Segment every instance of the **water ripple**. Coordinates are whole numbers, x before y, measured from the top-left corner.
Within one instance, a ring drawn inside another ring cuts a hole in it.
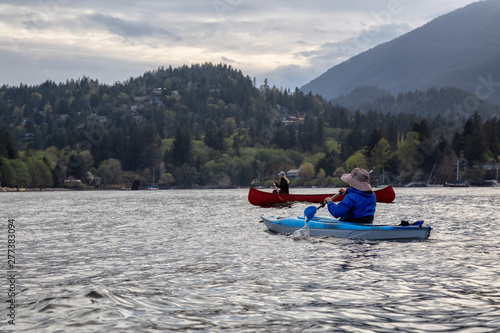
[[[246,198],[247,190],[164,191],[30,193],[4,193],[0,207],[7,218],[16,218],[16,239],[19,245],[18,270],[22,277],[18,283],[16,330],[42,332],[71,331],[87,332],[222,331],[306,332],[311,331],[382,332],[393,331],[418,332],[458,331],[465,332],[495,332],[500,326],[500,280],[498,210],[500,198],[498,189],[470,189],[466,191],[442,189],[396,189],[397,199],[394,204],[378,204],[376,218],[384,223],[422,219],[435,228],[429,240],[409,243],[318,238],[296,240],[289,236],[267,233],[258,215],[272,211],[284,216],[302,215],[307,204],[297,204],[279,209],[267,209],[250,206]],[[328,215],[327,210],[319,210],[318,215]],[[9,328],[2,321],[0,329]]]

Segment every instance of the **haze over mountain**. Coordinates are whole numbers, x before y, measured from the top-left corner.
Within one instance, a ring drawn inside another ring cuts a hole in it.
[[[369,94],[373,95],[373,87],[384,89],[393,94],[417,90],[426,90],[432,87],[456,87],[474,94],[482,101],[500,105],[500,1],[488,0],[477,2],[439,17],[421,27],[391,41],[380,45],[333,67],[319,77],[304,85],[300,90],[322,95],[326,99],[333,99],[349,93],[359,87],[371,86]],[[371,97],[365,96],[365,101]]]

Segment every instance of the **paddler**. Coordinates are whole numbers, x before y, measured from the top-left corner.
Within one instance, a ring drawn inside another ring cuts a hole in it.
[[[286,174],[284,171],[280,171],[278,174],[278,175],[280,178],[280,183],[278,184],[275,182],[273,182],[273,185],[277,188],[279,188],[279,193],[285,194],[289,194],[289,186],[290,180],[287,179]]]
[[[376,197],[370,184],[370,173],[366,170],[360,167],[352,169],[351,173],[342,175],[341,179],[351,187],[345,188],[341,188],[338,192],[345,196],[340,203],[336,204],[332,201],[332,197],[325,198],[329,212],[336,218],[338,218],[342,221],[361,223],[372,223],[374,219],[374,215],[376,206]]]

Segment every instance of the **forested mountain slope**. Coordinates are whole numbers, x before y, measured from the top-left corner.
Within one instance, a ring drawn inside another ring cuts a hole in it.
[[[393,40],[375,47],[333,67],[319,77],[304,85],[300,90],[322,95],[327,100],[347,94],[360,86],[374,86],[388,91],[394,94],[417,90],[425,91],[430,88],[456,87],[477,95],[481,100],[500,105],[500,19],[500,2],[495,0],[486,0],[477,2],[437,18],[423,26]]]
[[[294,184],[339,185],[339,175],[355,166],[362,165],[379,173],[383,170],[396,182],[403,182],[429,173],[434,165],[442,165],[441,180],[453,177],[453,164],[457,157],[464,156],[473,165],[495,159],[500,155],[498,119],[482,119],[478,113],[452,114],[427,119],[413,114],[388,114],[372,110],[365,112],[351,110],[324,100],[321,96],[269,87],[266,83],[256,88],[255,81],[227,65],[206,63],[174,68],[164,68],[112,85],[102,84],[86,77],[57,84],[49,81],[33,86],[0,87],[0,181],[3,186],[63,186],[80,179],[84,186],[129,185],[135,178],[150,183],[155,170],[155,181],[162,186],[190,187],[195,186],[247,186],[260,176],[263,181],[276,180],[278,171],[301,168],[301,179]],[[487,176],[479,172],[477,177]]]

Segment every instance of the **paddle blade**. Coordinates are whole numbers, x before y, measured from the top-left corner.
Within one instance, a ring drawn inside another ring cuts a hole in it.
[[[306,222],[308,222],[313,218],[317,211],[317,208],[314,206],[310,206],[306,208],[304,212],[304,216],[306,220]]]

